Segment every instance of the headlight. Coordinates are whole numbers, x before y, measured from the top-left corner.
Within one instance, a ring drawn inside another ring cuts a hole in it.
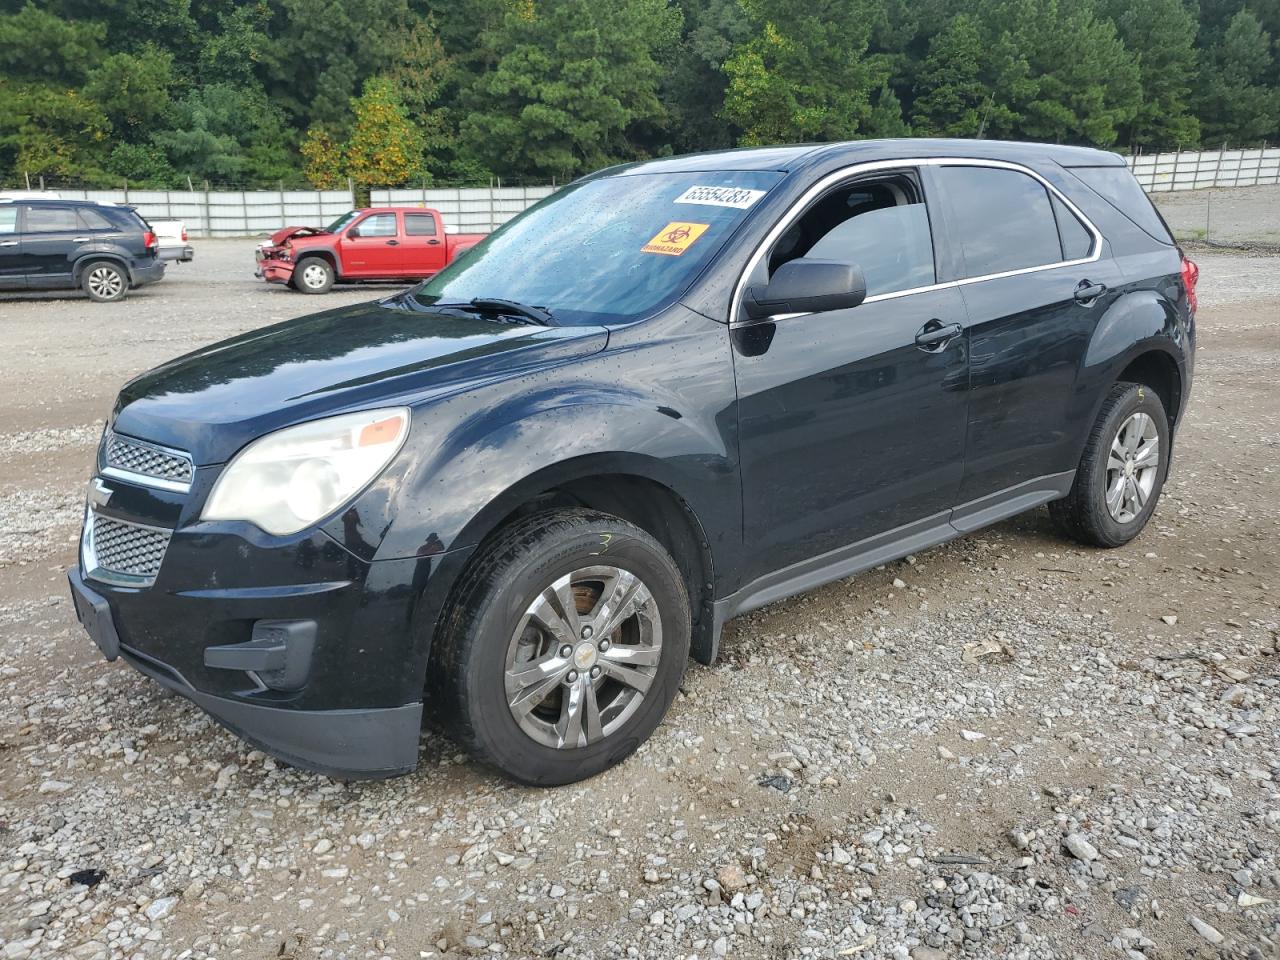
[[[280,430],[252,442],[237,454],[219,477],[201,515],[204,520],[246,520],[274,535],[297,533],[335,511],[364,488],[383,471],[403,445],[411,416],[406,408],[392,408],[337,416]]]

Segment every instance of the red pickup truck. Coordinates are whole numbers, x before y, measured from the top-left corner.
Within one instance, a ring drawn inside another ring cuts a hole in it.
[[[448,234],[438,210],[419,207],[381,207],[352,210],[326,227],[283,227],[260,245],[256,253],[258,264],[256,274],[269,282],[288,284],[305,293],[327,293],[335,283],[380,280],[416,280],[430,277],[485,237],[481,234]]]

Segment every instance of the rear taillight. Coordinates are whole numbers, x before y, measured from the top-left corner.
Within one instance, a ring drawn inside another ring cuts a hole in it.
[[[185,244],[188,240],[188,235],[187,230],[184,225],[181,232],[181,239]]]
[[[1190,313],[1194,316],[1197,310],[1198,304],[1196,289],[1199,273],[1198,265],[1184,255],[1182,258],[1181,273],[1186,291]]]
[[[144,245],[146,249],[151,249],[157,246],[157,239],[155,233],[149,230],[144,233]]]

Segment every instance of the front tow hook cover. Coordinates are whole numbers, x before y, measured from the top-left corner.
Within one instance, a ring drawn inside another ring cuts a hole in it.
[[[250,641],[241,644],[223,645],[206,648],[204,658],[205,665],[210,668],[240,671],[256,674],[267,687],[279,690],[298,690],[304,685],[309,674],[317,624],[311,620],[258,620],[254,625]]]

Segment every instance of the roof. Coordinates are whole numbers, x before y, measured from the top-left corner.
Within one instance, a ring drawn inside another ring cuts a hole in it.
[[[736,170],[766,170],[789,172],[842,159],[850,163],[931,157],[959,157],[1029,163],[1052,161],[1068,167],[1124,165],[1123,158],[1114,153],[1086,147],[1011,141],[965,139],[904,138],[900,139],[876,139],[820,144],[805,144],[733,149],[662,158],[612,167],[600,172],[605,175]]]

